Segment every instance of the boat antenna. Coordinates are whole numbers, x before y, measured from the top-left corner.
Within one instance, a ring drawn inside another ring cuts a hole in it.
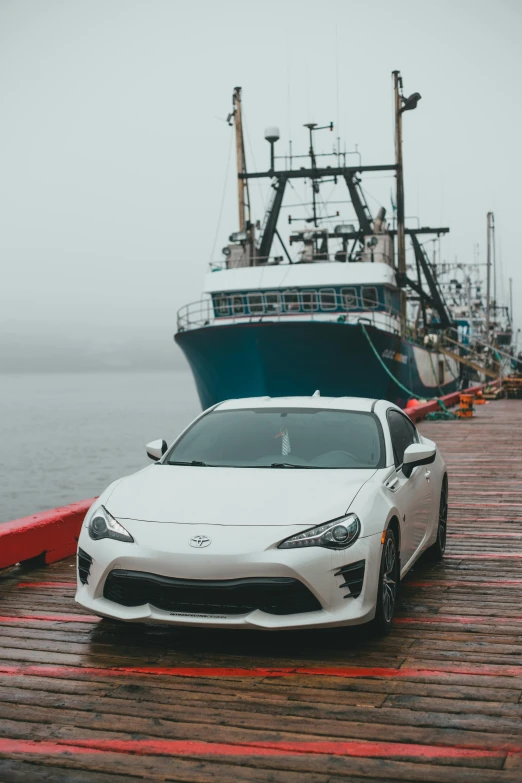
[[[320,185],[319,178],[314,177],[314,172],[318,166],[313,143],[313,132],[321,130],[328,130],[333,131],[334,127],[333,121],[324,126],[318,126],[317,123],[307,123],[303,126],[309,129],[309,141],[310,145],[309,150],[309,154],[311,162],[312,178],[312,200],[313,216],[310,222],[316,227],[318,226],[317,217],[317,196],[319,193]]]

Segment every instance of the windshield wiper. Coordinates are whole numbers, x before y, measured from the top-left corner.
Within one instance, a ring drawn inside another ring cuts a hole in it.
[[[283,463],[273,463],[269,466],[272,468],[294,468],[305,469],[311,466],[302,465],[298,465],[293,463],[281,462]]]
[[[192,460],[194,461],[170,461],[166,464],[173,465],[196,466],[202,466],[206,467],[208,466],[205,462],[196,460]]]

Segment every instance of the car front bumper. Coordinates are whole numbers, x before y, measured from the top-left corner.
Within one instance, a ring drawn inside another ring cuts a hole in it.
[[[315,547],[304,549],[277,549],[277,543],[300,530],[295,527],[248,526],[231,528],[217,525],[194,525],[156,523],[118,519],[134,538],[134,544],[107,539],[92,541],[84,524],[78,546],[92,558],[87,583],[83,585],[78,577],[76,601],[83,608],[98,615],[123,621],[234,628],[276,630],[363,624],[374,618],[381,553],[381,534],[360,538],[348,549],[336,551]],[[241,614],[211,613],[196,611],[168,611],[147,603],[137,606],[126,606],[104,597],[105,580],[113,570],[125,570],[185,580],[222,580],[289,577],[298,580],[316,597],[322,608],[317,610],[287,614],[274,614],[257,609]],[[342,586],[345,579],[339,569],[364,560],[364,578],[360,594],[356,597],[350,596],[350,589]],[[196,534],[211,538],[211,545],[202,549],[191,548],[188,540]]]

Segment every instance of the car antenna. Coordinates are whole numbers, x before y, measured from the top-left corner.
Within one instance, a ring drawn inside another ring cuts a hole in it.
[[[313,397],[320,397],[321,395],[320,390],[316,390],[312,396]]]

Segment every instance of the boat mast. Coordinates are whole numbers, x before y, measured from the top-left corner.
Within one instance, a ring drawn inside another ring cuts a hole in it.
[[[406,267],[404,221],[404,196],[403,173],[402,146],[402,120],[400,88],[402,88],[402,79],[399,71],[393,71],[394,85],[395,125],[396,180],[397,229],[397,266],[400,280],[402,284],[406,275]],[[406,294],[403,287],[401,288],[400,295],[400,311],[402,327],[404,329],[406,322]]]
[[[238,181],[238,194],[239,232],[246,232],[250,221],[250,203],[248,185],[248,181],[240,176],[246,173],[246,163],[243,132],[242,117],[242,108],[241,87],[235,87],[233,95],[233,110],[232,115],[234,119]]]
[[[407,98],[403,96],[402,91],[403,85],[400,70],[392,71],[394,82],[395,129],[396,173],[397,230],[397,268],[400,287],[404,287],[406,275],[405,221],[404,191],[402,146],[402,112],[415,109],[422,96],[418,93],[414,93]],[[400,312],[403,331],[406,325],[407,309],[407,303],[405,290],[401,290]]]

